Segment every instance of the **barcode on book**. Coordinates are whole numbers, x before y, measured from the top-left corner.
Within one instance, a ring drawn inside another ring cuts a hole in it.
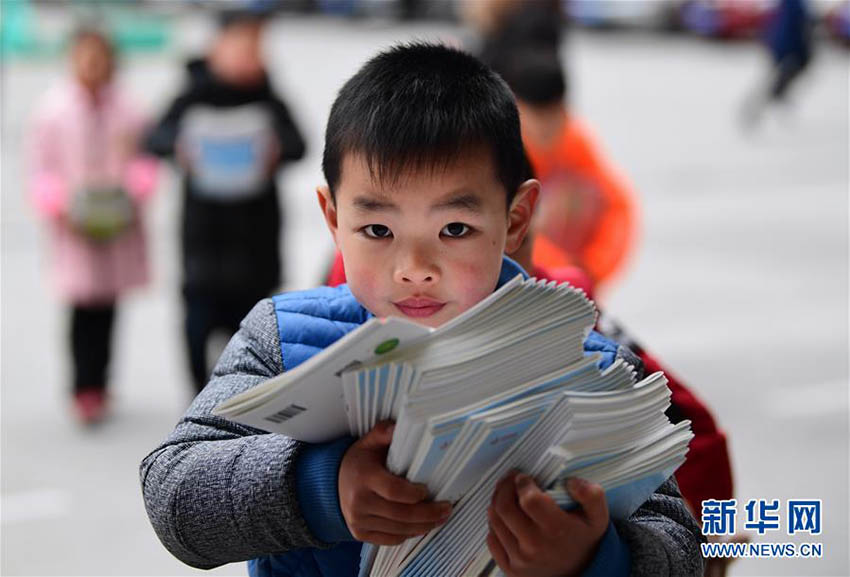
[[[280,411],[264,418],[278,424],[290,419],[296,416],[307,409],[296,404],[292,404]]]

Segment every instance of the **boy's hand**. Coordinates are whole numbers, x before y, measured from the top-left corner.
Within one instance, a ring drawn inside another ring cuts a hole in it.
[[[265,159],[264,171],[269,178],[273,178],[276,173],[281,156],[282,148],[281,144],[277,138],[271,138],[269,144]]]
[[[414,484],[389,472],[385,466],[387,451],[392,438],[393,425],[390,421],[377,424],[367,435],[352,444],[343,457],[339,471],[338,486],[341,509],[348,528],[356,539],[382,545],[396,545],[413,536],[425,534],[447,520],[452,508],[449,503],[422,502],[428,497],[426,486]]]
[[[580,574],[589,564],[596,552],[598,544],[608,527],[609,516],[603,490],[599,485],[578,479],[571,479],[568,485],[569,493],[582,508],[572,511],[563,511],[553,499],[540,490],[530,476],[512,472],[500,481],[495,489],[492,504],[488,511],[490,530],[487,540],[489,550],[494,560],[508,577],[571,577]]]

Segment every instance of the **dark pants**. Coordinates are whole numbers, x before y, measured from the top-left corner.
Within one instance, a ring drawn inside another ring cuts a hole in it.
[[[111,338],[115,314],[115,304],[88,306],[73,306],[71,313],[71,344],[74,373],[73,388],[75,393],[83,389],[96,389],[105,390],[107,383],[107,371],[111,354]]]
[[[231,296],[185,294],[185,331],[190,368],[194,386],[198,392],[205,386],[210,376],[210,370],[207,357],[207,343],[214,331],[225,331],[230,337],[238,330],[240,322],[264,295],[247,295]]]
[[[785,57],[776,64],[773,77],[769,89],[769,96],[771,100],[778,101],[783,100],[791,83],[806,69],[811,57],[807,54],[793,54]]]

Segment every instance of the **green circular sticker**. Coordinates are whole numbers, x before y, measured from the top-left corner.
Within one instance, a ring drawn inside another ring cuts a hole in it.
[[[394,349],[399,343],[399,339],[395,338],[383,342],[376,347],[375,353],[380,355],[388,352]]]

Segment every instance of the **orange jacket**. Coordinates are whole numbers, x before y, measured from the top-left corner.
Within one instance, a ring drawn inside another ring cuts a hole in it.
[[[637,236],[638,208],[636,199],[629,185],[612,166],[608,164],[586,128],[580,121],[568,115],[562,134],[551,147],[543,149],[525,135],[524,142],[533,169],[543,188],[539,208],[533,257],[534,264],[549,268],[574,265],[583,268],[597,284],[604,284],[621,268],[634,245]]]

